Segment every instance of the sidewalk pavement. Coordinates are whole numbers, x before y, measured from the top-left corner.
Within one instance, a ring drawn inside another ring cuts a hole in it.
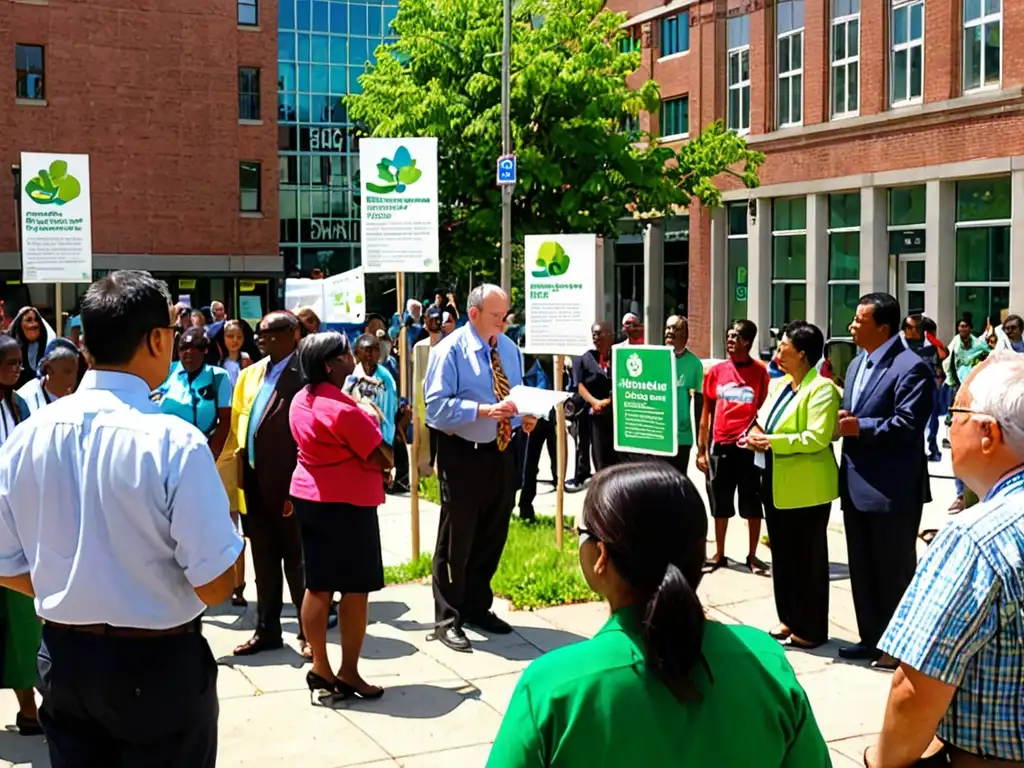
[[[341,703],[336,709],[310,705],[295,637],[294,608],[285,610],[286,649],[246,658],[233,658],[230,650],[249,636],[255,624],[255,589],[250,576],[247,611],[223,605],[208,612],[203,628],[220,663],[220,766],[229,768],[297,763],[329,768],[348,766],[427,768],[431,766],[482,767],[521,670],[542,653],[593,635],[608,616],[604,603],[573,605],[528,612],[513,612],[500,600],[495,609],[515,627],[514,635],[488,637],[468,631],[476,651],[460,655],[426,639],[432,627],[433,605],[429,584],[391,586],[373,596],[362,670],[365,679],[388,689],[381,701]],[[857,639],[841,516],[836,510],[830,528],[832,642],[813,652],[790,651],[789,657],[807,693],[837,768],[854,768],[879,729],[892,674],[836,658],[837,647]],[[725,622],[742,622],[767,629],[776,622],[771,581],[735,566],[705,577],[699,592],[711,618]],[[385,562],[392,564],[410,559],[409,499],[390,496],[380,515]],[[26,738],[0,730],[0,766],[27,765],[49,767],[42,738]],[[940,527],[953,496],[947,456],[944,465],[933,465],[933,492],[939,500],[927,507],[923,527]],[[438,517],[437,507],[421,500],[422,550],[432,550]],[[737,562],[745,555],[746,532],[739,521],[732,526],[726,553]],[[536,506],[538,513],[554,514],[554,487],[542,484]],[[585,494],[566,495],[565,514],[578,514]],[[329,632],[329,648],[334,664],[340,661],[337,630]],[[17,704],[9,692],[2,712],[12,724]],[[770,550],[762,548],[761,556],[770,561]]]

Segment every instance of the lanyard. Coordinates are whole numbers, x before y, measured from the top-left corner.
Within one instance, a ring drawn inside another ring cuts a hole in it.
[[[777,399],[770,410],[765,429],[766,433],[771,434],[780,421],[783,414],[788,403],[795,398],[796,392],[791,386],[787,386]]]
[[[986,502],[997,496],[1004,495],[1009,495],[1021,492],[1024,488],[1024,469],[1018,467],[1015,472],[1002,480],[988,492],[984,499]]]

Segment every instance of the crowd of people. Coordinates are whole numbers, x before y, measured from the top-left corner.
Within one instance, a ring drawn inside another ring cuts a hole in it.
[[[840,388],[823,371],[823,331],[801,320],[786,325],[773,355],[774,378],[754,354],[757,326],[741,319],[726,334],[727,359],[707,369],[690,349],[687,318],[669,316],[662,341],[676,356],[678,453],[661,461],[615,451],[611,325],[593,324],[593,349],[573,360],[567,386],[579,466],[566,491],[588,490],[577,526],[582,573],[607,602],[612,616],[595,638],[534,661],[518,684],[491,755],[492,766],[577,765],[600,753],[603,763],[827,766],[830,758],[808,701],[785,656],[786,649],[814,649],[829,641],[829,518],[836,499],[843,512],[859,643],[839,648],[840,657],[895,671],[880,740],[864,754],[865,766],[1024,764],[1024,686],[1019,673],[1024,635],[1024,347],[1019,316],[1009,315],[982,354],[968,317],[947,347],[918,312],[904,318],[893,296],[863,295],[849,330],[859,350]],[[201,632],[203,611],[228,600],[245,607],[245,538],[256,577],[257,629],[234,653],[243,657],[282,648],[285,587],[298,615],[297,637],[313,702],[379,698],[385,692],[359,673],[370,595],[384,584],[378,511],[404,460],[411,410],[397,392],[406,349],[397,349],[394,323],[374,315],[356,340],[324,327],[312,309],[271,312],[253,329],[214,301],[208,314],[173,305],[165,285],[143,272],[114,272],[93,284],[82,298],[78,339],[58,338],[33,307],[22,309],[0,340],[0,587],[4,648],[1,684],[17,693],[21,733],[45,733],[54,765],[142,764],[157,750],[168,764],[204,766],[216,761],[216,665]],[[421,401],[440,483],[441,511],[433,564],[434,628],[430,637],[454,652],[472,652],[465,625],[498,635],[513,631],[493,610],[490,583],[502,555],[513,510],[532,519],[540,459],[554,444],[553,419],[519,414],[508,393],[519,383],[551,388],[555,378],[547,360],[523,354],[506,293],[486,283],[472,290],[462,319],[450,294],[408,308],[409,346],[427,357]],[[746,570],[772,579],[779,623],[767,632],[708,620],[695,591],[703,578],[726,566],[727,521],[737,514],[748,522]],[[944,526],[918,564],[917,540],[940,419],[947,418],[954,471],[979,502]],[[714,555],[705,552],[709,518],[689,472],[691,457],[707,492],[715,534]],[[636,314],[622,318],[623,345],[646,343],[646,330]],[[336,621],[341,635],[340,666],[328,658],[327,631]],[[750,731],[745,739],[724,738],[738,712]],[[762,519],[766,524],[772,564],[758,558]]]

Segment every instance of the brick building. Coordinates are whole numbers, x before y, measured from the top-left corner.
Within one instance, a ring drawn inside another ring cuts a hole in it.
[[[236,308],[240,296],[258,297],[265,312],[277,290],[271,279],[284,272],[278,246],[276,82],[277,58],[277,5],[267,0],[183,0],[161,4],[148,0],[9,0],[0,4],[0,90],[0,174],[10,182],[22,151],[88,153],[91,166],[94,268],[98,273],[117,268],[142,268],[167,279],[173,293],[190,295],[194,306],[220,298]],[[16,208],[8,191],[0,211],[0,276],[9,306],[32,302],[52,318],[54,291],[53,286],[20,286]],[[68,310],[85,286],[64,285],[63,306]]]
[[[1024,3],[1005,0],[671,0],[666,5],[644,0],[610,0],[609,8],[627,13],[632,45],[642,51],[643,62],[635,80],[654,79],[661,84],[661,113],[641,116],[641,127],[673,143],[719,118],[767,155],[758,190],[730,189],[723,210],[690,209],[687,306],[696,350],[723,354],[725,328],[732,319],[748,315],[763,329],[801,317],[817,324],[832,338],[843,337],[860,293],[886,289],[899,297],[905,309],[924,309],[937,320],[943,337],[951,337],[959,314],[969,311],[980,328],[989,317],[996,324],[1008,309],[1024,313],[1024,50],[1006,42],[1024,39]],[[663,235],[656,228],[644,236],[656,240]]]

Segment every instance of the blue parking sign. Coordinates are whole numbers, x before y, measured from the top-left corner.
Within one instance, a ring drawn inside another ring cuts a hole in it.
[[[513,155],[506,155],[498,158],[497,165],[497,185],[514,185],[517,180],[517,170],[516,157]]]

